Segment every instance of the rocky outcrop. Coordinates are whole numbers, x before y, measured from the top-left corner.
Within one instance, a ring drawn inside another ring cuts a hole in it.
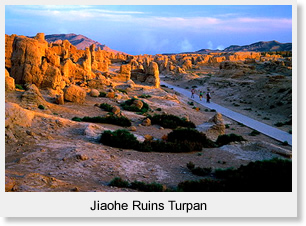
[[[120,76],[121,74],[120,78],[125,81],[126,81],[130,80],[131,76],[131,64],[122,64],[120,67]]]
[[[216,113],[214,116],[205,123],[198,126],[197,127],[196,129],[199,131],[204,132],[208,138],[214,141],[216,141],[219,135],[221,135],[225,134],[225,127],[222,116],[220,113]]]
[[[11,70],[11,75],[15,80],[17,84],[32,83],[39,87],[42,82],[43,78],[43,74],[41,70],[41,66],[43,61],[43,57],[45,57],[46,50],[48,46],[47,42],[40,40],[33,39],[22,36],[17,36],[19,37],[15,37],[13,45],[13,51],[11,61],[12,65]]]
[[[64,99],[68,101],[79,103],[81,104],[85,102],[86,92],[83,88],[80,87],[75,85],[72,85],[70,86],[64,90]]]
[[[5,192],[8,192],[13,191],[16,185],[16,181],[13,179],[7,176],[5,176]]]
[[[95,44],[84,50],[79,50],[67,40],[56,42],[49,44],[45,41],[44,33],[38,33],[35,37],[31,38],[17,35],[5,36],[6,54],[6,67],[17,84],[34,84],[39,88],[61,90],[68,86],[79,82],[82,83],[92,80],[99,79],[98,83],[109,85],[109,81],[100,74],[108,71],[108,67],[113,59],[124,61],[128,59],[127,54],[109,52],[100,49],[96,50]]]
[[[64,95],[63,94],[59,94],[55,96],[55,103],[60,105],[64,105]]]
[[[151,126],[151,120],[148,118],[147,118],[143,120],[142,125],[145,126]]]
[[[100,93],[97,89],[92,89],[90,92],[90,96],[95,97],[99,97]]]
[[[11,77],[10,77],[9,73],[5,68],[5,90],[6,92],[10,91],[14,91],[15,89],[15,80]]]
[[[15,37],[17,37],[17,35],[13,34],[15,35],[8,36],[10,35],[5,35],[5,66],[6,68],[10,68],[12,67],[11,63],[11,59],[13,51],[13,45]]]
[[[139,110],[142,109],[143,105],[143,102],[141,100],[135,99],[132,104],[131,106],[133,106],[139,109]]]
[[[151,61],[147,69],[146,73],[148,76],[145,81],[146,82],[153,85],[154,86],[158,88],[159,87],[160,87],[159,69],[158,64],[155,62],[153,62]]]
[[[24,105],[29,106],[33,106],[37,107],[37,106],[41,105],[45,106],[46,105],[46,101],[45,100],[41,94],[39,90],[36,86],[35,84],[31,84],[26,87],[26,91],[22,94],[21,99],[21,101]]]
[[[12,126],[16,125],[24,127],[31,127],[34,116],[35,115],[33,111],[30,111],[23,108],[18,105],[18,104],[8,102],[6,103],[5,104],[5,127],[8,128],[12,127]]]

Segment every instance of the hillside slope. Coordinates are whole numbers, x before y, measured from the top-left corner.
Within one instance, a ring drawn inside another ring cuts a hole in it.
[[[55,34],[47,35],[45,36],[45,40],[50,43],[52,42],[56,42],[59,40],[67,40],[73,45],[77,47],[77,49],[85,50],[85,48],[90,46],[93,44],[97,45],[96,46],[96,49],[101,48],[101,50],[105,50],[111,52],[117,53],[122,52],[115,50],[111,49],[107,46],[102,44],[87,37],[83,35],[78,35],[71,33],[69,34]]]

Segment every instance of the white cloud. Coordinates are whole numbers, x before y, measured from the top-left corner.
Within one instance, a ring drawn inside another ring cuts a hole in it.
[[[212,50],[213,49],[213,45],[212,41],[208,41],[207,44],[207,48]]]
[[[186,39],[185,39],[179,44],[180,46],[180,48],[182,52],[186,52],[193,51],[193,47],[191,43]]]
[[[224,50],[225,47],[222,45],[220,45],[216,47],[218,48],[216,49],[220,50]]]
[[[138,11],[110,10],[104,9],[100,7],[92,6],[73,5],[69,6],[49,5],[44,6],[9,6],[7,9],[14,10],[16,14],[36,15],[47,18],[51,16],[50,20],[63,22],[70,21],[74,22],[90,20],[94,20],[97,22],[109,21],[107,22],[117,22],[130,23],[130,26],[137,26],[148,27],[157,29],[162,28],[185,31],[187,32],[208,33],[222,33],[225,31],[231,31],[240,33],[247,32],[262,32],[271,29],[278,30],[291,29],[292,24],[292,20],[287,18],[248,17],[239,17],[239,15],[230,13],[221,15],[217,15],[213,17],[170,17],[150,16],[143,12]]]

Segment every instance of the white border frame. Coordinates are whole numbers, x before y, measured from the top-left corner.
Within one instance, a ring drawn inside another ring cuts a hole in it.
[[[298,157],[297,150],[297,46],[297,5],[296,1],[284,0],[264,0],[250,1],[224,0],[220,1],[170,0],[147,2],[138,0],[128,1],[121,0],[108,2],[88,0],[85,2],[81,0],[68,1],[58,0],[49,1],[45,0],[42,4],[59,5],[98,5],[102,4],[109,5],[292,5],[292,17],[293,23],[292,27],[293,69],[292,73],[293,77],[293,129],[293,144],[292,148],[293,156],[293,188],[292,192],[284,193],[142,193],[124,193],[126,192],[103,193],[84,192],[76,193],[40,192],[34,193],[29,192],[11,193],[4,192],[4,184],[5,158],[4,147],[0,158],[1,164],[1,187],[0,191],[1,199],[1,216],[12,217],[120,217],[297,217],[297,161]],[[186,213],[182,211],[171,211],[168,207],[162,211],[134,211],[130,209],[126,211],[90,211],[89,208],[92,204],[94,200],[109,202],[116,200],[120,202],[127,202],[130,206],[133,200],[140,200],[144,202],[162,202],[166,205],[168,200],[175,200],[178,202],[203,202],[207,203],[208,207],[207,211],[198,211]],[[0,12],[2,24],[1,47],[2,64],[4,69],[4,38],[5,30],[3,25],[5,12],[5,5],[37,5],[41,4],[41,0],[2,0],[0,4]],[[2,111],[2,119],[4,119],[4,81],[1,83]],[[1,120],[1,144],[5,144],[4,120]],[[1,70],[1,75],[4,80],[4,71],[5,70]]]

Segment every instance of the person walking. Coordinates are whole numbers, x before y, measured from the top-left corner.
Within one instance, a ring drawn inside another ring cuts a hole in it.
[[[211,96],[209,91],[208,93],[207,91],[206,97],[207,103],[210,103]]]
[[[191,90],[191,98],[194,99],[195,89],[193,87]]]
[[[201,90],[199,94],[200,101],[202,101],[203,96],[203,92]]]

